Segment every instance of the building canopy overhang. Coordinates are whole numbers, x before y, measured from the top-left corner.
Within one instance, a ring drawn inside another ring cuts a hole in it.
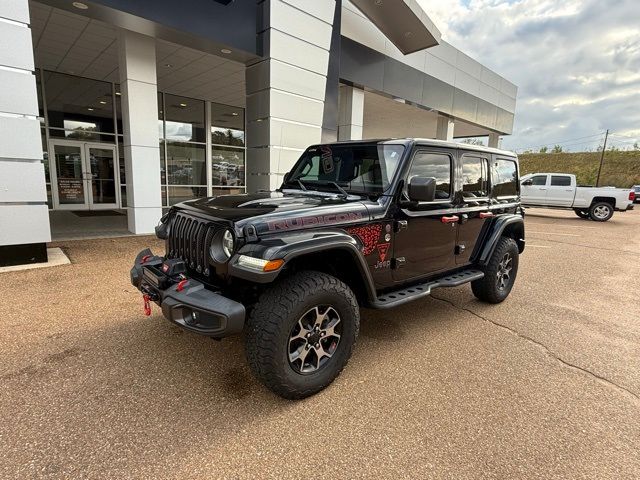
[[[354,5],[405,55],[438,45],[441,39],[441,34],[429,17],[415,0],[350,0]]]

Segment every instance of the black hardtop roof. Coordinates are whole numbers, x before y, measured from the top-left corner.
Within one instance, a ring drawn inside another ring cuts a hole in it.
[[[383,139],[377,139],[355,140],[343,141],[327,143],[327,145],[369,144],[377,143],[402,144],[408,145],[413,144],[423,146],[445,147],[466,150],[470,151],[485,152],[503,156],[507,156],[515,158],[518,156],[515,153],[510,151],[478,145],[474,145],[465,143],[445,141],[441,140],[420,138],[387,138]]]

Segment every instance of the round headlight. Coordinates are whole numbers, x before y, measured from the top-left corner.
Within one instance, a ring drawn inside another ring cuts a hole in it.
[[[223,251],[227,258],[229,258],[232,256],[234,249],[234,238],[232,232],[229,230],[225,230],[222,237],[222,247]]]

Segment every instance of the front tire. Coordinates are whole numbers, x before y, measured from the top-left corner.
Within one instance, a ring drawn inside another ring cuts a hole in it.
[[[479,300],[486,302],[495,304],[500,303],[507,298],[513,287],[517,274],[519,262],[519,252],[517,244],[512,238],[506,237],[501,237],[487,265],[484,269],[485,276],[482,279],[471,282],[472,292]]]
[[[575,214],[579,217],[583,219],[588,219],[590,218],[590,214],[588,210],[578,209],[574,209]]]
[[[287,399],[300,399],[313,395],[328,386],[341,372],[348,362],[359,331],[359,307],[355,296],[349,287],[336,278],[324,273],[309,271],[303,271],[287,277],[264,292],[250,314],[247,324],[245,351],[251,370],[262,383],[275,393]]]
[[[592,205],[589,212],[591,219],[598,222],[605,222],[609,220],[613,216],[614,212],[613,206],[609,203],[604,202],[600,202]]]

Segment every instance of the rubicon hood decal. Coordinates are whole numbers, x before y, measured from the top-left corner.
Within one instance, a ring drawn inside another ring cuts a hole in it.
[[[308,227],[327,225],[334,225],[349,222],[361,221],[363,217],[359,211],[354,213],[343,213],[301,217],[285,218],[266,222],[269,231],[285,230]]]

